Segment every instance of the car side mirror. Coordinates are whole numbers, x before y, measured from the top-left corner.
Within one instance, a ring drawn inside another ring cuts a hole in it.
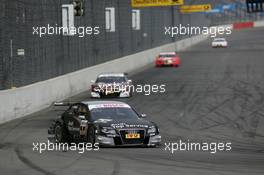
[[[148,116],[145,114],[140,114],[140,118],[146,118]]]

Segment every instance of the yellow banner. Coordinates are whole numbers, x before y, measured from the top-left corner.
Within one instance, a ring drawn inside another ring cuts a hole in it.
[[[188,5],[180,6],[180,12],[183,13],[189,13],[200,12],[204,12],[212,10],[211,4],[202,4],[198,5]]]
[[[184,4],[184,0],[131,0],[131,3],[132,7],[146,7],[163,6],[167,6],[182,5]]]

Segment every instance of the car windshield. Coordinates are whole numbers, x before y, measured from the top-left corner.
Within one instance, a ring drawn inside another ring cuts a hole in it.
[[[91,117],[92,121],[94,121],[100,119],[106,119],[119,120],[134,119],[138,119],[138,116],[136,112],[130,108],[122,107],[117,107],[115,108],[95,108],[91,110]]]
[[[225,39],[223,38],[218,38],[214,39],[214,41],[225,41]]]
[[[171,54],[160,54],[159,57],[168,58],[175,57],[177,55]]]
[[[125,77],[117,76],[104,76],[106,77],[101,77],[97,78],[96,83],[115,83],[113,82],[117,83],[121,83],[126,82],[126,81]]]

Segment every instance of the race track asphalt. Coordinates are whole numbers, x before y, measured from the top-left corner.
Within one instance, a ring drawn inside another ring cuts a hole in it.
[[[172,175],[259,175],[264,175],[264,41],[263,28],[256,28],[237,31],[226,37],[231,47],[224,49],[214,49],[210,47],[210,40],[201,43],[183,52],[179,53],[182,59],[182,65],[178,68],[156,68],[152,65],[141,71],[131,76],[135,84],[166,84],[166,93],[153,93],[148,96],[141,93],[135,93],[131,99],[110,99],[124,101],[136,108],[141,113],[146,113],[148,118],[159,125],[163,139],[162,145],[157,148],[102,148],[98,151],[87,151],[83,154],[73,151],[47,151],[41,154],[33,150],[32,142],[47,142],[47,130],[51,122],[59,112],[52,107],[21,119],[0,125],[0,174],[7,175],[11,174],[22,175],[38,174],[51,175],[145,175],[159,175],[163,174]],[[180,140],[194,142],[232,142],[232,151],[219,151],[214,154],[207,151],[176,151],[172,153],[165,149],[164,143],[178,143]],[[87,91],[70,99],[74,101],[90,99]]]

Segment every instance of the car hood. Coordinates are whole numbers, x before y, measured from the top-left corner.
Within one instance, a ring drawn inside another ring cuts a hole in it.
[[[228,41],[213,41],[213,43],[226,43]]]
[[[94,120],[94,124],[95,124],[101,127],[111,127],[115,129],[121,129],[138,128],[148,128],[154,125],[153,123],[147,120],[143,119],[124,120],[118,120],[106,119],[102,118],[95,121]]]

